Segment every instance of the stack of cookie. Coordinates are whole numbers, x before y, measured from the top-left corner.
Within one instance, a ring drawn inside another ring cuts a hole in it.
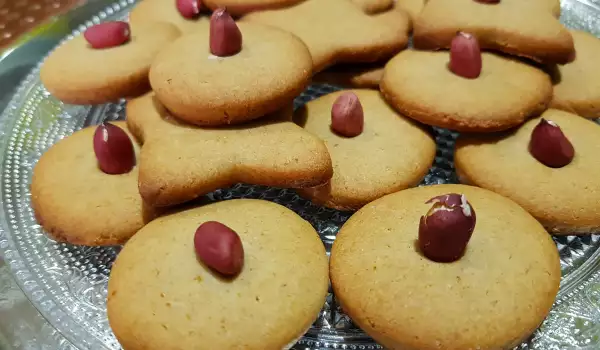
[[[282,349],[295,342],[317,316],[328,290],[328,261],[316,230],[289,209],[266,201],[236,200],[201,206],[193,200],[238,182],[295,189],[314,204],[341,210],[358,210],[341,230],[331,253],[331,283],[339,302],[352,319],[374,339],[389,348],[495,349],[515,346],[534,331],[550,310],[560,283],[560,262],[548,230],[556,234],[600,232],[600,182],[597,178],[600,126],[584,118],[600,118],[600,87],[593,72],[600,42],[589,34],[566,30],[557,19],[560,11],[558,0],[397,0],[143,0],[132,9],[128,22],[107,22],[96,25],[54,50],[41,67],[41,79],[50,92],[65,103],[96,104],[127,98],[126,122],[105,123],[76,132],[50,148],[36,165],[31,187],[33,208],[40,223],[54,240],[86,245],[126,244],[114,265],[109,284],[108,315],[113,330],[125,349]],[[485,189],[464,185],[419,186],[437,155],[433,126],[461,132],[454,159],[460,180]],[[324,95],[294,110],[293,101],[315,80],[355,88]],[[412,27],[414,48],[405,50]],[[254,329],[256,319],[266,323]]]
[[[434,160],[435,142],[427,129],[393,111],[377,92],[364,90],[351,91],[345,96],[329,95],[296,112],[292,110],[293,100],[307,88],[315,72],[340,62],[371,62],[391,57],[407,45],[410,26],[408,16],[389,1],[368,1],[331,0],[326,4],[316,1],[218,1],[210,2],[146,0],[133,7],[130,22],[106,22],[91,27],[53,52],[41,67],[41,79],[51,93],[66,103],[97,104],[127,97],[127,132],[131,132],[134,141],[110,141],[113,134],[116,140],[125,140],[122,124],[104,125],[95,131],[82,131],[83,136],[65,139],[63,145],[95,137],[94,149],[86,149],[92,163],[88,172],[95,171],[94,160],[111,163],[119,156],[119,144],[130,151],[135,143],[136,154],[126,161],[132,163],[116,172],[125,176],[110,176],[112,182],[130,176],[139,181],[127,183],[129,195],[122,202],[136,208],[132,217],[120,215],[104,200],[88,199],[90,207],[104,208],[109,219],[85,234],[64,224],[79,216],[78,210],[69,210],[70,203],[48,212],[46,203],[71,193],[87,193],[81,189],[89,184],[89,175],[68,185],[68,190],[56,185],[52,173],[65,171],[66,162],[60,167],[51,157],[55,150],[46,153],[36,170],[32,184],[34,204],[38,218],[52,237],[72,243],[94,245],[121,244],[164,208],[185,203],[217,189],[241,182],[261,185],[304,189],[300,193],[313,201],[338,209],[356,209],[378,197],[419,184]],[[344,124],[351,114],[360,118],[361,130],[351,137],[329,128],[334,102],[339,106],[335,117]],[[346,14],[329,40],[319,34],[331,25],[325,12]],[[360,35],[348,35],[346,40],[337,40],[357,24],[362,23]],[[75,163],[80,155],[62,150],[59,156]],[[288,20],[299,16],[313,19],[315,25],[307,26],[307,22]],[[237,22],[219,6],[225,6],[242,20]],[[398,150],[404,150],[405,157],[397,157]],[[354,104],[348,109],[348,94]],[[128,233],[114,234],[126,227]],[[97,187],[107,185],[99,179]]]

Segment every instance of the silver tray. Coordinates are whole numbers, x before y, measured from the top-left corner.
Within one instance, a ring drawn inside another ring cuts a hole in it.
[[[94,248],[58,243],[48,238],[36,221],[30,205],[29,185],[33,167],[43,152],[58,140],[85,126],[95,124],[104,119],[115,120],[124,118],[124,102],[89,107],[66,105],[53,98],[39,82],[39,65],[23,80],[0,119],[0,188],[2,209],[0,213],[0,248],[18,284],[43,316],[74,345],[82,349],[121,349],[108,326],[105,310],[107,282],[112,262],[119,251],[119,247]],[[555,239],[561,258],[563,277],[559,294],[553,309],[541,328],[518,349],[600,349],[600,235],[559,237]],[[270,200],[286,205],[311,222],[319,232],[328,251],[331,247],[337,230],[351,214],[319,207],[300,198],[291,190],[237,184],[231,188],[218,190],[206,196],[207,201],[216,201],[233,198],[258,198]],[[369,337],[356,328],[335,302],[335,297],[330,294],[318,319],[303,338],[295,345],[293,349],[381,349]],[[64,28],[54,26],[50,38],[58,32],[67,40],[92,24],[104,20],[125,18],[135,0],[123,0],[97,12],[98,0],[67,15]],[[581,29],[600,35],[600,0],[562,0],[562,21],[570,27]],[[434,165],[422,185],[457,182],[452,161],[454,142],[457,134],[443,129],[435,129],[438,150]],[[296,100],[296,106],[337,88],[326,85],[313,85]],[[9,58],[16,63],[24,52],[18,49],[0,58],[0,67]]]

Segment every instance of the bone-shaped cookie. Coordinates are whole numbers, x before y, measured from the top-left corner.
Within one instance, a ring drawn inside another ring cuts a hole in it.
[[[403,11],[395,8],[377,15],[367,15],[356,5],[348,0],[307,0],[295,6],[283,9],[252,13],[242,18],[243,21],[257,22],[274,26],[289,31],[303,40],[308,47],[313,59],[313,71],[318,72],[331,65],[342,62],[375,62],[392,56],[407,45],[410,26],[410,21],[407,14]]]
[[[530,58],[543,62],[564,64],[571,60],[574,52],[573,40],[569,32],[555,17],[559,9],[556,5],[556,0],[503,0],[495,4],[484,3],[473,0],[429,0],[414,23],[414,47],[421,49],[431,49],[448,48],[457,31],[462,31],[470,33],[476,36],[482,48],[502,51],[506,53]]]
[[[151,93],[129,101],[127,107],[127,121],[131,131],[143,144],[139,159],[139,190],[145,201],[157,206],[167,206],[184,202],[218,189],[240,182],[262,185],[297,188],[310,187],[325,183],[332,177],[332,162],[326,147],[322,141],[291,122],[291,108],[252,123],[222,128],[202,128],[181,123],[172,118]]]
[[[134,30],[140,25],[144,25],[151,22],[167,22],[176,26],[182,33],[186,33],[201,30],[205,27],[208,28],[209,22],[209,16],[203,14],[191,19],[186,18],[178,11],[175,1],[155,0],[143,0],[138,3],[131,11],[129,15],[129,22]]]

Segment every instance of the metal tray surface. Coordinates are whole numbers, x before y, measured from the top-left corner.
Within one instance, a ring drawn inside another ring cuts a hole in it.
[[[94,106],[80,106],[66,105],[58,101],[47,92],[40,82],[38,65],[22,82],[0,119],[0,189],[2,209],[0,213],[0,248],[18,284],[43,316],[71,342],[81,349],[121,349],[107,322],[105,307],[108,278],[111,266],[121,247],[95,248],[58,243],[48,238],[36,221],[31,207],[29,186],[33,167],[43,152],[58,140],[85,126],[96,124],[105,119],[115,120],[124,118],[124,102]],[[520,349],[600,349],[600,235],[567,236],[554,239],[560,252],[563,275],[561,289],[553,309],[542,326]],[[328,251],[331,247],[338,229],[352,214],[319,207],[301,198],[290,190],[239,184],[231,188],[218,190],[206,196],[210,202],[234,198],[258,198],[270,200],[287,206],[311,222],[318,231]],[[382,349],[375,342],[358,329],[336,304],[334,296],[330,294],[317,320],[304,337],[295,345],[293,349]],[[570,27],[587,30],[600,37],[600,0],[562,0],[562,21]],[[454,141],[458,134],[442,129],[435,129],[438,150],[434,165],[421,185],[457,182],[452,160]],[[125,18],[135,0],[121,0],[92,17],[69,18],[79,26],[71,35],[65,34],[67,40],[88,26],[104,20]],[[295,100],[296,107],[314,98],[337,89],[327,85],[313,85]]]

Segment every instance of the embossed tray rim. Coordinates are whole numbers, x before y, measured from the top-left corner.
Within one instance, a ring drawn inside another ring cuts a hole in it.
[[[58,315],[53,315],[52,310],[43,305],[44,299],[48,296],[38,297],[31,297],[34,291],[24,285],[29,275],[29,265],[16,249],[10,236],[5,233],[10,231],[9,224],[4,209],[0,213],[0,250],[5,251],[5,258],[19,286],[35,306],[48,321],[53,324]],[[560,285],[569,284],[569,288],[562,288],[557,297],[556,306],[571,298],[576,293],[585,289],[594,280],[600,278],[600,249],[598,249],[575,271],[569,275],[567,280],[562,280]],[[33,88],[33,82],[38,78],[42,57],[40,57],[40,62],[27,76],[20,84],[9,104],[0,116],[0,125],[3,130],[12,130],[18,122],[18,118],[12,119],[10,118],[27,99],[29,90]],[[131,7],[137,0],[120,0],[105,8],[101,15],[95,16],[90,19],[82,20],[73,33],[66,36],[61,42],[68,40],[90,25],[97,23],[122,11]],[[72,333],[89,334],[75,322],[71,322],[70,330],[81,329],[77,332],[63,332],[59,329],[67,339],[71,340],[74,344],[81,343],[87,347],[95,349],[108,349],[97,339],[77,339],[72,337]],[[0,164],[4,165],[7,144],[14,135],[0,134]],[[578,2],[588,5],[600,13],[600,5],[588,0],[569,0]],[[11,55],[12,51],[7,51],[0,58],[0,64],[5,57]],[[0,194],[4,191],[5,184],[3,180],[0,184]],[[328,339],[329,335],[323,333],[323,338]],[[42,287],[37,288],[44,292]]]

